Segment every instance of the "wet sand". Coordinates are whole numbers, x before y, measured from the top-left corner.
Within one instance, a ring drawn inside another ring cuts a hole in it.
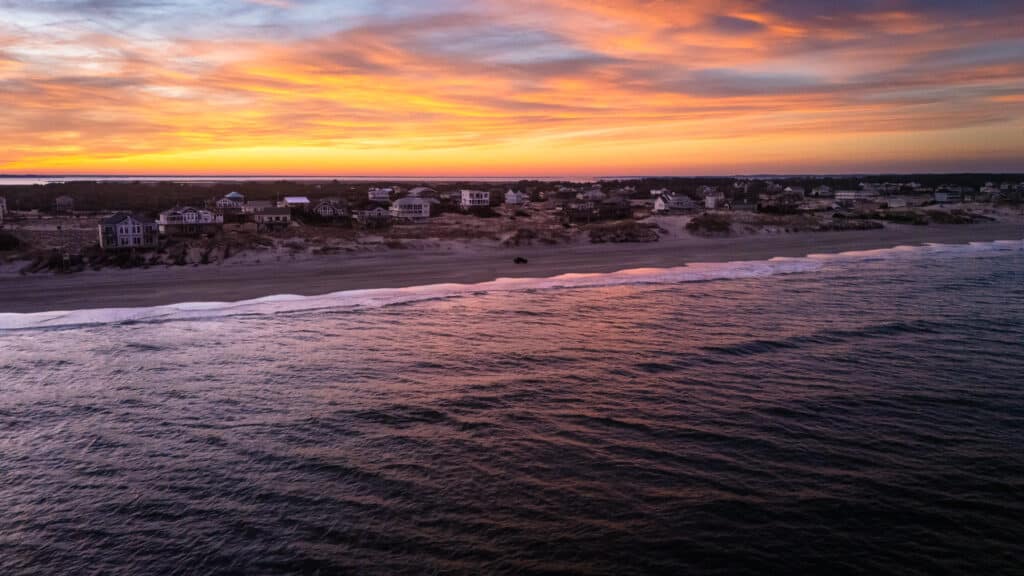
[[[890,226],[882,230],[763,235],[717,238],[699,238],[686,235],[670,236],[657,243],[587,244],[445,252],[407,250],[323,256],[307,260],[271,262],[233,266],[167,267],[144,269],[89,271],[71,275],[0,273],[0,312],[33,312],[98,308],[139,307],[188,302],[229,302],[279,294],[315,295],[353,289],[390,288],[443,283],[476,283],[503,277],[548,277],[566,273],[609,272],[632,268],[683,266],[688,263],[763,260],[778,256],[799,257],[814,253],[833,253],[929,243],[963,243],[983,241],[1024,239],[1024,226],[1019,223],[988,223],[969,225]],[[517,255],[527,258],[530,263],[519,265],[512,262]]]

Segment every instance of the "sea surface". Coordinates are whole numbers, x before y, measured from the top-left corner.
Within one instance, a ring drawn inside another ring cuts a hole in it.
[[[954,246],[934,246],[660,270],[334,294],[316,298],[278,297],[231,305],[206,303],[146,309],[0,315],[0,574],[766,574],[1024,574],[1024,243],[1018,241]]]

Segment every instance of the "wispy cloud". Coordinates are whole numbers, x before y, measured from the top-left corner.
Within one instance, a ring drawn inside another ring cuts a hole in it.
[[[946,165],[951,169],[971,169],[985,158],[1024,158],[1024,63],[1024,18],[1011,2],[991,2],[980,8],[952,2],[834,3],[733,0],[722,2],[631,0],[441,0],[428,6],[412,1],[237,0],[215,3],[184,0],[0,0],[0,170],[149,171],[240,171],[363,172],[373,167],[394,173],[624,172],[705,172],[711,170],[869,169],[891,165],[895,143],[905,167]]]

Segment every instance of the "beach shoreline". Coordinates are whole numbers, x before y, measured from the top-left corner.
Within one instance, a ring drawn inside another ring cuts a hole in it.
[[[326,255],[306,260],[251,263],[243,265],[109,269],[66,275],[43,274],[21,275],[8,270],[0,275],[0,313],[26,313],[63,310],[144,307],[190,302],[232,302],[282,294],[313,296],[348,290],[404,287],[446,283],[473,284],[501,278],[533,277],[540,278],[569,273],[607,273],[626,269],[675,267],[693,263],[767,260],[774,257],[801,257],[817,253],[835,253],[937,243],[953,244],[1024,239],[1024,226],[1017,222],[922,226],[890,225],[883,230],[764,234],[710,238],[681,235],[668,236],[656,243],[580,244],[510,248],[468,248],[462,251],[398,250],[360,254]],[[515,257],[527,258],[528,264],[513,263]]]

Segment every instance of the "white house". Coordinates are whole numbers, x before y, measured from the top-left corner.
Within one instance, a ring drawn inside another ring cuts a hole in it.
[[[655,200],[654,212],[658,213],[680,211],[691,211],[697,208],[696,203],[686,195],[666,193]]]
[[[368,190],[368,200],[372,202],[389,202],[394,190],[393,188],[379,188],[373,187]]]
[[[241,209],[245,203],[245,196],[236,191],[233,191],[226,195],[222,198],[217,200],[216,205],[218,209]]]
[[[342,201],[337,199],[323,199],[318,201],[310,207],[310,212],[324,218],[336,218],[348,216],[348,209]]]
[[[255,200],[251,201],[247,201],[242,207],[242,212],[248,214],[254,214],[263,209],[275,207],[275,203],[272,201]]]
[[[469,190],[461,190],[461,207],[464,209],[468,209],[482,207],[486,207],[490,205],[490,195],[489,191]]]
[[[154,220],[138,216],[125,212],[120,212],[102,220],[98,225],[99,246],[105,250],[118,249],[150,249],[157,247],[159,228]]]
[[[376,206],[366,210],[357,211],[354,215],[354,220],[363,226],[371,228],[385,226],[391,221],[390,212],[386,209],[380,206]]]
[[[878,197],[877,189],[871,188],[863,190],[842,190],[836,191],[834,195],[836,202],[860,202],[871,201]]]
[[[510,189],[505,194],[505,204],[510,205],[521,205],[527,203],[529,199],[529,195],[525,192],[521,192]]]
[[[430,208],[431,202],[425,198],[407,196],[396,200],[390,205],[390,213],[393,219],[411,221],[421,221],[430,218]]]
[[[255,212],[253,217],[259,231],[287,228],[290,224],[291,220],[291,212],[290,208],[284,207],[271,207],[267,208],[263,208]]]
[[[720,208],[725,205],[725,197],[723,193],[718,191],[717,188],[711,187],[703,186],[699,189],[704,195],[704,203],[705,209],[712,210]]]
[[[295,208],[304,209],[310,205],[311,203],[307,196],[288,196],[278,203],[278,207],[287,208]]]
[[[437,196],[437,191],[432,188],[424,186],[420,186],[409,189],[408,196],[419,197]],[[374,198],[369,198],[372,200]]]
[[[652,189],[649,194],[653,197],[657,198],[670,193],[668,189],[661,188],[663,189]]]
[[[577,194],[577,199],[589,202],[599,202],[605,199],[606,196],[598,185],[588,190]]]
[[[214,213],[210,211],[187,206],[172,209],[160,213],[158,222],[160,233],[170,235],[186,235],[218,232],[223,226],[223,215]]]

